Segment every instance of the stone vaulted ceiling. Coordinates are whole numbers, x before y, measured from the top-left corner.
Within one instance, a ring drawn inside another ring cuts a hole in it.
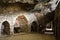
[[[35,12],[35,10],[39,10],[39,11],[43,9],[44,11],[44,9],[48,9],[48,12],[51,12],[51,8],[53,10],[55,10],[56,6],[58,5],[58,1],[56,0],[51,1],[53,0],[0,0],[0,4],[3,4],[3,2],[5,7],[6,5],[4,4],[15,3],[19,3],[19,5],[22,3],[23,8],[29,10],[33,9]],[[54,3],[56,3],[57,1],[57,4]]]
[[[18,2],[25,3],[34,4],[40,2],[47,2],[51,0],[0,0],[0,4],[1,2],[8,3],[13,3]]]
[[[24,3],[29,3],[33,4],[34,2],[34,0],[0,0],[0,2],[9,3],[21,2]]]

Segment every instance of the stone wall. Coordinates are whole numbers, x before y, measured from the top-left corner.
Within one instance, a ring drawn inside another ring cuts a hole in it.
[[[55,11],[56,15],[55,13],[55,18],[54,23],[55,23],[54,25],[55,29],[54,27],[55,31],[56,40],[60,40],[60,3],[59,3]]]
[[[27,21],[28,25],[27,23],[28,27],[28,31],[30,32],[31,28],[30,29],[30,25],[33,21],[37,21],[36,16],[35,17],[34,13],[30,13],[25,11],[21,11],[23,10],[18,6],[11,5],[13,6],[9,6],[1,8],[0,9],[1,9],[0,12],[0,33],[1,35],[1,31],[2,23],[5,21],[9,22],[10,26],[10,34],[14,34],[14,27],[15,21],[18,16],[24,15],[26,18],[28,22]]]

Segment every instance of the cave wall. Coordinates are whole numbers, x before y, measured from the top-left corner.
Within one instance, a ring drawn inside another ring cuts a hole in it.
[[[60,3],[59,3],[55,11],[55,18],[54,22],[55,24],[54,23],[55,29],[55,34],[56,40],[60,40]]]
[[[31,31],[31,27],[30,27],[32,22],[35,21],[37,21],[37,19],[35,15],[34,14],[34,13],[27,12],[21,9],[20,6],[17,6],[12,5],[8,6],[0,8],[1,9],[0,12],[0,34],[1,36],[1,31],[2,23],[5,21],[9,22],[10,26],[10,34],[14,34],[14,26],[16,18],[18,18],[20,16],[24,15],[27,20],[28,25],[27,23],[28,27],[27,32],[30,32]]]

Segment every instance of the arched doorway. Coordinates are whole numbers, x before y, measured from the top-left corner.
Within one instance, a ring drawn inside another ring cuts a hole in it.
[[[28,32],[28,22],[25,16],[23,15],[19,16],[18,16],[15,21],[15,25],[14,23],[15,27],[14,25],[14,31],[15,33],[24,32]]]
[[[5,20],[2,24],[1,30],[1,34],[6,35],[10,35],[10,24],[6,21]]]
[[[37,23],[35,20],[33,23],[32,21],[31,28],[31,32],[37,32],[37,26],[38,28]]]

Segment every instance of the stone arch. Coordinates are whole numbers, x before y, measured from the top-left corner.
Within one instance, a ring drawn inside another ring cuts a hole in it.
[[[23,15],[25,17],[27,26],[29,26],[27,28],[29,33],[30,31],[31,33],[31,23],[34,21],[38,21],[35,15],[34,14],[34,13],[25,12],[22,14],[20,14],[15,17],[14,18],[13,24],[15,24],[15,22],[18,17]]]
[[[8,21],[6,21],[2,22],[1,26],[2,24],[1,29],[1,34],[4,35],[10,35],[10,25]]]
[[[25,16],[23,15],[21,15],[17,17],[14,24],[14,32],[17,33],[21,32],[22,31],[28,32],[28,22]]]
[[[37,21],[33,21],[31,24],[31,32],[37,32],[38,30],[38,25]]]
[[[36,21],[38,24],[37,20],[38,21],[35,15],[33,14],[35,13],[28,13],[30,12],[24,14],[28,21],[28,29],[30,33],[31,31],[31,25],[33,21]]]

